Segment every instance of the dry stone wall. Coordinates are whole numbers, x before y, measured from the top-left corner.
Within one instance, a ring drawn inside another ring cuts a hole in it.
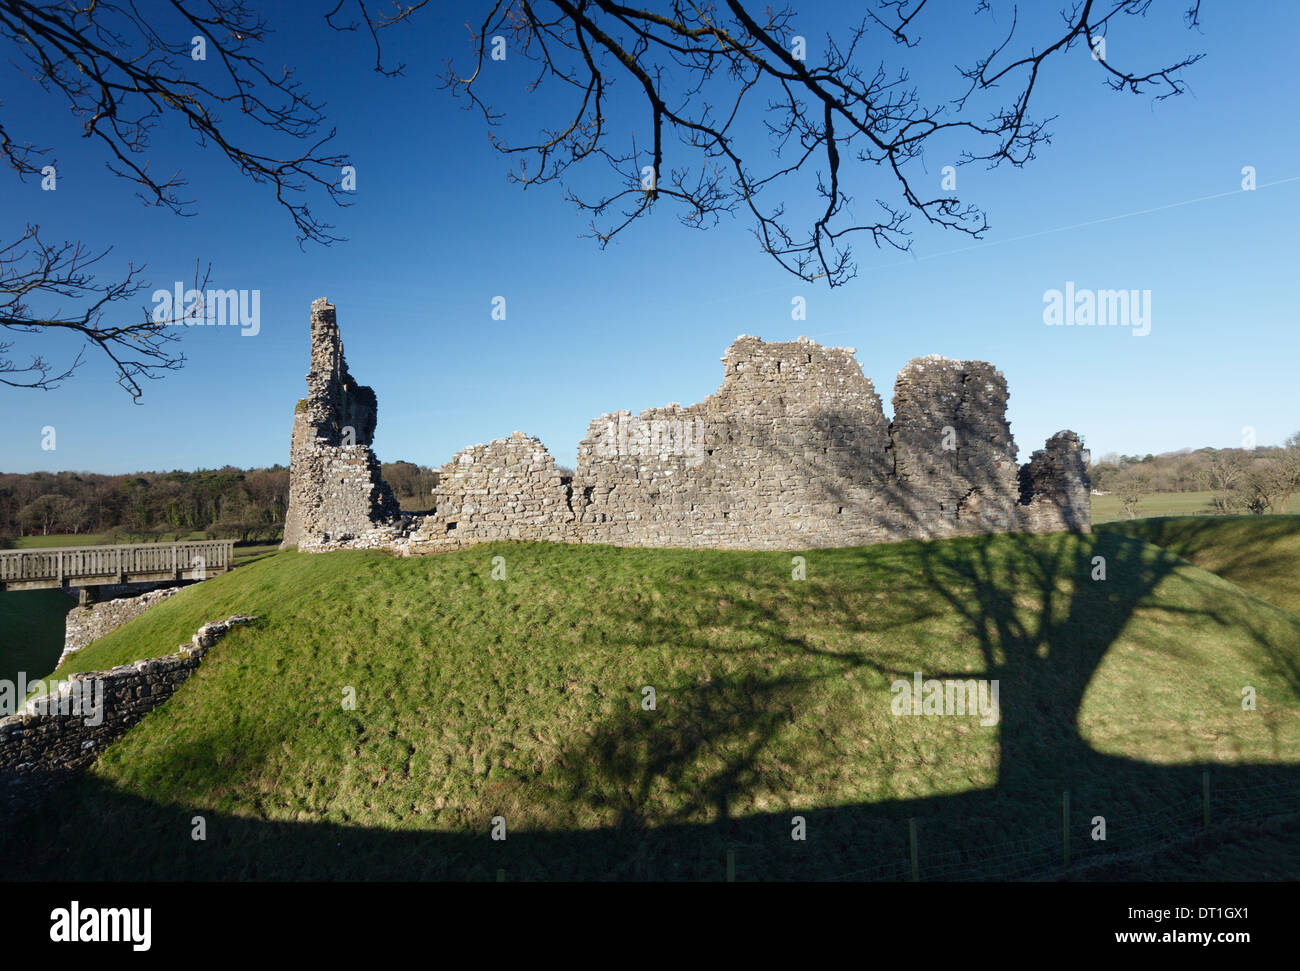
[[[726,350],[721,388],[696,405],[608,413],[590,423],[572,478],[561,475],[541,441],[521,434],[465,449],[441,470],[430,514],[414,518],[398,515],[368,445],[373,432],[374,394],[365,398],[361,419],[368,429],[363,456],[366,471],[338,498],[328,468],[348,453],[332,439],[339,387],[352,382],[344,366],[341,379],[309,379],[308,405],[298,411],[291,457],[293,537],[304,550],[373,545],[405,553],[434,552],[490,540],[517,539],[688,548],[799,549],[1006,531],[1089,530],[1087,455],[1074,432],[1060,432],[1021,470],[1006,413],[1007,387],[1003,374],[988,363],[929,356],[908,362],[895,382],[892,422],[885,417],[880,397],[848,348],[825,347],[813,341],[768,342],[744,334]],[[325,375],[342,354],[331,306],[319,300],[313,307],[313,373]],[[318,307],[329,308],[328,324],[317,324]]]
[[[190,644],[181,645],[175,653],[106,670],[73,674],[62,684],[59,694],[37,696],[20,712],[0,719],[0,808],[12,809],[14,805],[94,761],[105,746],[118,737],[151,711],[168,699],[199,665],[207,651],[232,628],[256,619],[238,614],[222,621],[205,624],[194,634]]]
[[[67,657],[178,592],[181,588],[174,587],[152,591],[135,597],[119,598],[87,606],[74,607],[66,616],[64,648],[58,663],[62,663]]]

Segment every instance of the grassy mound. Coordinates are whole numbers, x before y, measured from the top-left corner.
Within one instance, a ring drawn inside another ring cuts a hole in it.
[[[1180,517],[1146,519],[1104,524],[1101,530],[1140,538],[1160,546],[1204,569],[1224,577],[1257,596],[1294,613],[1300,613],[1300,515],[1258,516]]]
[[[1076,859],[1101,846],[1087,839],[1093,816],[1107,817],[1110,847],[1137,843],[1146,822],[1200,794],[1202,770],[1211,768],[1216,792],[1300,790],[1300,619],[1140,539],[1107,532],[1092,536],[1006,536],[806,552],[807,579],[793,580],[791,554],[642,550],[539,544],[492,544],[449,555],[404,560],[378,553],[278,554],[185,590],[72,658],[60,675],[173,651],[202,622],[244,612],[261,619],[221,641],[190,680],[63,793],[59,812],[38,812],[0,839],[12,876],[99,878],[396,878],[507,879],[721,878],[727,849],[735,851],[737,879],[906,876],[908,818],[920,820],[922,875],[1003,878],[1052,862],[1060,850],[1061,792],[1070,790]],[[911,717],[892,714],[892,682],[925,677],[997,679],[1001,719],[985,726],[978,715]],[[1241,710],[1242,686],[1256,689],[1257,710]],[[791,840],[793,815],[804,817],[807,840]],[[492,818],[505,817],[508,839],[491,839]],[[192,840],[195,816],[205,817],[207,840]],[[504,557],[505,579],[492,580],[493,557]],[[1105,558],[1106,580],[1093,580],[1098,556]]]

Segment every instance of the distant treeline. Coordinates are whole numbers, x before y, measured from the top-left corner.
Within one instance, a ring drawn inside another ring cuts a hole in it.
[[[121,475],[70,472],[0,473],[0,546],[7,537],[60,534],[98,534],[109,542],[140,542],[182,539],[198,531],[211,538],[231,538],[242,541],[271,541],[281,537],[289,497],[289,470],[279,465],[268,468],[241,469],[231,466],[216,470],[149,472]],[[408,462],[384,463],[382,472],[405,509],[427,509],[438,474],[434,470]]]
[[[1300,433],[1295,433],[1281,446],[1262,446],[1253,448],[1184,450],[1158,455],[1104,455],[1089,467],[1092,487],[1099,492],[1116,494],[1127,503],[1142,494],[1213,491],[1216,510],[1226,513],[1283,511],[1294,494],[1300,490]]]
[[[433,506],[432,492],[438,481],[438,471],[432,468],[404,461],[391,463],[382,463],[382,474],[385,480],[391,487],[403,510],[421,512],[429,510]]]
[[[0,473],[0,546],[8,537],[60,534],[98,534],[110,543],[181,539],[194,534],[245,541],[276,541],[282,534],[289,493],[289,469],[278,465],[268,468],[157,472],[116,475],[70,472]],[[1281,447],[1186,450],[1158,455],[1103,455],[1089,467],[1094,490],[1115,494],[1135,508],[1141,494],[1213,490],[1215,507],[1222,512],[1281,512],[1300,487],[1300,436],[1297,432]],[[426,511],[432,504],[431,494],[439,479],[436,469],[401,460],[382,464],[382,473],[405,511]]]

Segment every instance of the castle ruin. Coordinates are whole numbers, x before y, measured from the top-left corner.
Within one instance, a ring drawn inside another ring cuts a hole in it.
[[[307,376],[308,394],[296,406],[291,437],[290,491],[283,544],[308,549],[345,544],[378,545],[399,535],[394,525],[400,518],[398,503],[380,473],[380,465],[370,447],[377,422],[377,397],[371,388],[357,384],[347,369],[333,305],[321,298],[311,306],[310,369]]]
[[[312,304],[308,396],[297,404],[292,431],[290,501],[283,544],[312,552],[343,548],[386,548],[402,554],[437,552],[494,540],[536,540],[633,546],[777,550],[860,545],[896,540],[1008,532],[1090,531],[1088,456],[1075,432],[1059,431],[1020,468],[1006,412],[1007,388],[1003,375],[990,364],[931,356],[910,360],[895,380],[892,422],[885,417],[880,397],[848,348],[824,347],[812,341],[770,342],[742,334],[725,352],[722,387],[695,405],[607,413],[591,422],[572,477],[563,475],[540,440],[520,433],[464,449],[442,468],[427,514],[402,514],[371,449],[378,404],[373,390],[355,383],[347,368],[333,306],[321,298]]]

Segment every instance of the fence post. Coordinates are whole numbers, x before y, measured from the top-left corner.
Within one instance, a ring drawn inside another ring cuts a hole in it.
[[[912,882],[919,882],[919,863],[917,833],[917,827],[915,818],[908,819],[909,831],[910,856],[911,868],[911,876]]]
[[[1210,774],[1208,770],[1203,771],[1203,828],[1208,831],[1210,824]]]
[[[1063,864],[1065,868],[1069,868],[1070,862],[1069,812],[1069,793],[1067,789],[1063,792],[1062,811],[1063,855]]]
[[[726,851],[726,882],[731,883],[735,882],[735,852],[733,848]]]

